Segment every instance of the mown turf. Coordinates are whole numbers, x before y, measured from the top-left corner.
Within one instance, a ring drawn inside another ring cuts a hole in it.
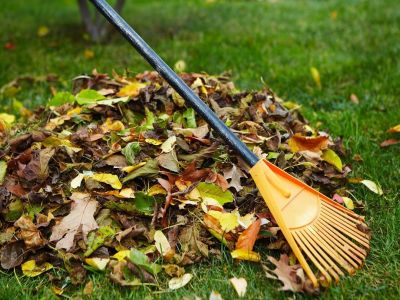
[[[400,123],[400,41],[400,2],[395,0],[291,1],[217,1],[167,1],[129,1],[123,14],[127,19],[170,65],[181,59],[187,63],[187,71],[204,71],[215,74],[229,70],[240,89],[260,89],[265,83],[283,98],[301,103],[304,112],[313,124],[335,136],[343,136],[349,149],[347,161],[353,168],[352,176],[375,180],[383,186],[384,196],[378,196],[358,185],[349,185],[355,196],[366,203],[365,213],[373,232],[371,251],[364,268],[352,277],[347,277],[321,294],[323,299],[395,299],[400,297],[400,283],[398,277],[400,273],[400,217],[399,192],[400,164],[399,145],[381,150],[379,143],[390,136],[385,129]],[[70,88],[70,80],[80,73],[90,73],[94,67],[102,72],[121,71],[128,67],[134,74],[150,68],[117,34],[106,45],[94,45],[84,38],[75,1],[29,1],[15,0],[2,3],[0,13],[0,46],[11,40],[17,46],[13,51],[0,49],[0,86],[22,74],[39,75],[53,73],[62,77],[64,88]],[[246,298],[251,299],[283,299],[294,295],[278,291],[279,284],[264,277],[261,268],[250,263],[234,264],[227,253],[222,260],[213,260],[190,269],[195,276],[188,286],[175,292],[152,294],[145,288],[122,289],[96,275],[92,277],[94,284],[93,299],[152,299],[180,299],[185,296],[192,300],[196,294],[206,300],[213,289],[219,291],[226,300],[237,297],[227,280],[232,276],[245,277],[249,284]],[[26,279],[18,271],[0,274],[0,299],[17,299],[50,298],[54,295],[45,278]],[[48,84],[39,83],[20,92],[16,97],[31,107],[46,101],[49,94]],[[321,72],[322,90],[316,88],[309,71],[312,66]],[[87,297],[82,294],[83,286],[68,288],[64,296],[68,298]],[[36,37],[36,30],[41,24],[50,27],[50,34],[43,38]],[[361,104],[355,105],[349,99],[352,92],[358,96]],[[83,53],[85,49],[94,51],[94,58],[88,60]],[[364,162],[356,162],[351,159],[354,154],[360,154]],[[304,294],[294,298],[308,298]]]

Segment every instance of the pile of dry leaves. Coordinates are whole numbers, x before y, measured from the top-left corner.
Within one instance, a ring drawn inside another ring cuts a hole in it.
[[[302,291],[306,285],[302,273],[248,173],[248,167],[215,136],[209,126],[185,105],[185,101],[154,72],[146,72],[131,78],[114,74],[112,78],[94,71],[92,76],[80,76],[74,79],[73,93],[57,92],[45,108],[38,108],[22,123],[16,123],[10,115],[0,114],[1,148],[0,152],[1,266],[4,270],[20,267],[26,276],[35,276],[53,268],[66,268],[73,284],[85,282],[87,272],[102,270],[115,282],[123,286],[152,285],[159,289],[183,287],[193,276],[185,271],[185,266],[220,255],[221,243],[227,247],[234,259],[261,262],[260,254],[252,250],[256,242],[283,253],[281,260],[269,259],[277,268],[273,270],[267,269],[267,274],[277,277],[284,283],[284,289]],[[215,77],[203,74],[181,74],[183,79],[258,156],[263,157],[328,195],[336,193],[346,196],[341,189],[350,168],[342,165],[339,155],[344,156],[344,150],[340,139],[332,140],[327,133],[317,131],[310,127],[300,114],[296,103],[284,102],[267,89],[257,92],[239,92],[226,76]],[[166,281],[159,281],[160,275],[172,277]]]

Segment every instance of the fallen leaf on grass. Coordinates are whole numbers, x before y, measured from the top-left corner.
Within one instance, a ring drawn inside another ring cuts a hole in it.
[[[186,67],[186,64],[184,60],[179,60],[174,64],[174,68],[177,73],[181,73],[185,71]]]
[[[37,30],[37,36],[39,37],[43,37],[49,34],[50,31],[48,27],[46,26],[42,26],[44,25],[40,26],[39,27]]]
[[[400,124],[399,124],[395,126],[390,128],[390,129],[387,130],[387,132],[392,133],[399,133],[400,131]]]
[[[218,292],[213,290],[210,294],[209,299],[210,300],[223,300],[223,299],[220,293]]]
[[[283,285],[279,290],[285,291],[289,291],[298,292],[303,290],[305,283],[305,279],[303,271],[299,265],[289,266],[289,257],[285,254],[281,254],[279,261],[274,258],[275,257],[268,256],[268,260],[273,263],[276,268],[272,270],[265,265],[262,265],[268,279],[269,278],[279,280]]]
[[[68,250],[73,247],[75,235],[81,230],[83,235],[84,240],[86,240],[87,236],[90,231],[99,228],[93,216],[97,208],[98,203],[94,200],[92,200],[90,194],[75,192],[70,197],[73,202],[71,206],[71,210],[70,214],[63,218],[61,222],[53,227],[50,241],[58,241],[56,245],[56,249],[64,249]]]
[[[379,195],[382,195],[383,193],[383,191],[379,185],[374,182],[370,180],[362,180],[361,183],[363,184],[369,189],[375,193]]]
[[[352,93],[350,96],[350,98],[351,102],[355,104],[359,104],[359,100],[356,94]]]
[[[311,67],[310,70],[311,76],[315,83],[318,89],[321,89],[322,87],[321,81],[320,74],[317,68],[313,67]]]
[[[244,297],[246,293],[247,286],[247,282],[245,278],[238,278],[234,277],[228,280],[230,281],[237,293],[239,297]]]
[[[386,147],[400,143],[400,140],[394,139],[390,139],[383,141],[380,145],[381,148]]]
[[[231,254],[232,258],[242,260],[246,260],[255,262],[259,262],[261,259],[261,257],[259,253],[245,249],[237,249],[231,252]]]
[[[85,286],[83,290],[83,294],[86,295],[91,295],[93,292],[93,282],[91,279]]]
[[[36,261],[34,260],[31,260],[24,262],[21,266],[22,271],[25,276],[30,277],[35,277],[53,268],[53,265],[47,262],[39,266],[36,265]]]
[[[364,179],[365,180],[361,180],[360,183],[364,184],[368,189],[375,193],[379,195],[381,195],[383,194],[383,190],[382,189],[378,184],[373,181]]]
[[[6,42],[4,45],[4,49],[8,50],[12,50],[15,49],[15,44],[11,42]]]
[[[189,273],[187,273],[182,276],[183,277],[175,277],[169,280],[168,285],[169,289],[174,290],[178,289],[183,287],[189,283],[193,276],[193,275]]]
[[[86,59],[91,59],[95,56],[94,51],[89,49],[85,49],[83,54]]]

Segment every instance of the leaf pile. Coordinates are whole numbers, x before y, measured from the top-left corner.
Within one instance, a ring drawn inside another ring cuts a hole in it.
[[[1,149],[0,154],[1,265],[5,270],[20,266],[26,276],[36,276],[54,267],[62,267],[69,273],[72,283],[84,283],[87,272],[97,271],[104,272],[115,282],[123,286],[153,285],[162,288],[176,289],[185,285],[193,278],[183,267],[220,254],[220,242],[231,251],[232,258],[260,262],[261,256],[253,249],[256,241],[284,253],[289,249],[248,173],[248,168],[238,156],[229,150],[192,108],[187,107],[184,100],[154,72],[146,72],[131,78],[115,74],[111,77],[94,71],[91,76],[80,76],[74,79],[73,92],[56,92],[45,108],[38,108],[23,122],[17,123],[8,113],[0,116]],[[311,128],[301,115],[295,103],[282,101],[267,89],[257,92],[239,92],[228,77],[193,73],[181,75],[184,80],[215,112],[259,157],[263,157],[330,196],[341,188],[350,169],[339,158],[345,154],[340,138],[333,140],[328,134]],[[294,275],[285,275],[285,289],[302,290],[297,282],[289,282]],[[168,284],[162,284],[162,276],[172,277]],[[299,275],[299,267],[286,267]],[[240,295],[245,293],[235,286]]]

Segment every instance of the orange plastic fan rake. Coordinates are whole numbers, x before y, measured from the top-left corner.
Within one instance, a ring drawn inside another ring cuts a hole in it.
[[[350,275],[363,264],[369,249],[369,235],[358,229],[364,225],[364,218],[347,209],[265,160],[260,160],[255,166],[250,169],[250,173],[266,203],[292,249],[314,286],[318,286],[317,278],[303,255],[307,256],[324,277],[327,283],[331,283],[332,278],[337,282],[345,269]]]
[[[215,114],[186,84],[154,51],[113,9],[105,0],[90,0],[96,7],[120,32],[130,43],[178,93],[213,129],[251,168],[250,172],[261,194],[297,258],[314,285],[318,287],[318,280],[305,258],[306,255],[324,277],[329,284],[333,279],[337,282],[344,269],[351,274],[364,263],[369,247],[369,236],[358,229],[365,226],[363,218],[336,203],[312,188],[265,160],[260,160]]]

